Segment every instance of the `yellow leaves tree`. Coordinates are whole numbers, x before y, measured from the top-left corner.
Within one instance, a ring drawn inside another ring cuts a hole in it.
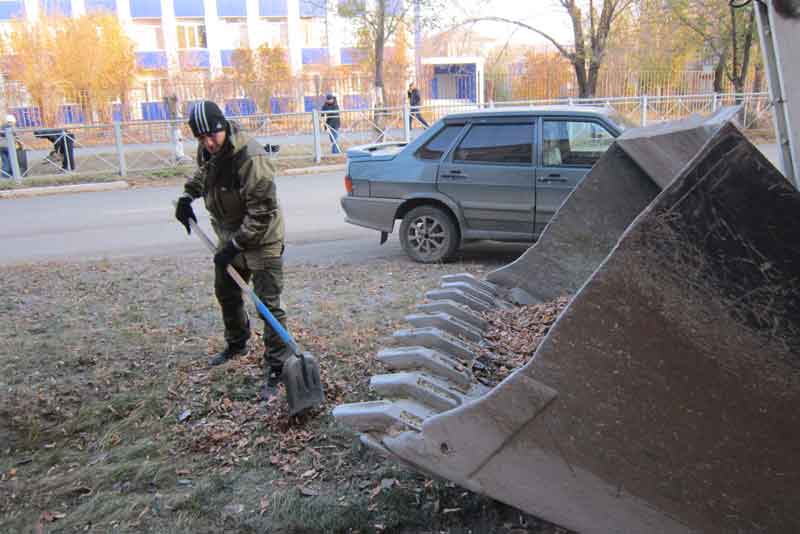
[[[56,68],[55,41],[55,33],[49,24],[42,24],[41,28],[37,29],[23,22],[17,22],[3,44],[3,51],[10,78],[23,83],[35,106],[39,108],[43,120],[47,123],[53,123],[62,94],[58,85],[54,80],[53,73]]]
[[[125,34],[117,19],[112,14],[86,14],[78,18],[57,17],[41,19],[34,25],[21,21],[16,24],[11,32],[9,45],[12,53],[11,77],[23,83],[40,109],[46,122],[54,122],[55,114],[62,97],[80,103],[87,120],[107,120],[110,113],[110,102],[117,98],[124,99],[134,79],[136,68],[134,44]],[[61,92],[53,92],[53,87],[62,87]]]
[[[291,83],[291,71],[287,57],[287,51],[280,46],[272,47],[265,43],[255,50],[247,48],[234,50],[231,60],[233,67],[233,78],[255,101],[261,110],[269,113],[271,109],[270,102],[272,97],[277,95]]]
[[[545,99],[564,96],[565,88],[572,78],[572,67],[569,61],[557,52],[551,51],[538,52],[534,49],[527,51],[519,65],[511,67],[517,71],[512,79],[511,90],[513,100],[528,100]]]

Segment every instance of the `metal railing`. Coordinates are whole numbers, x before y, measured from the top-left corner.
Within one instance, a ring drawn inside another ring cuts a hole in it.
[[[126,176],[193,165],[197,146],[184,120],[169,121],[139,121],[53,129],[7,128],[0,133],[0,154],[2,158],[1,178],[11,178],[20,183],[28,178],[73,174]],[[311,164],[332,158],[340,160],[348,148],[368,143],[411,140],[423,127],[415,113],[431,124],[448,114],[481,109],[473,103],[455,101],[424,105],[414,112],[407,106],[376,109],[343,109],[339,111],[341,126],[332,137],[320,111],[232,117],[246,131],[263,143],[281,145],[280,160],[304,160]],[[698,95],[619,97],[584,99],[572,98],[525,101],[490,102],[481,107],[524,107],[560,104],[610,106],[633,123],[641,125],[683,117],[692,113],[711,113],[723,105],[740,104],[739,122],[744,129],[764,138],[772,138],[771,102],[767,93],[713,94]]]

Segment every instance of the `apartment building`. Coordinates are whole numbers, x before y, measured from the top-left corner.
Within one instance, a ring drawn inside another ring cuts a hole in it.
[[[57,15],[77,17],[89,12],[104,10],[115,13],[126,32],[136,44],[137,63],[140,69],[140,84],[144,89],[139,101],[149,101],[152,109],[165,95],[165,81],[173,79],[206,81],[218,78],[231,64],[233,51],[239,48],[255,49],[263,44],[279,45],[287,50],[292,74],[310,75],[322,67],[356,64],[360,55],[355,46],[356,37],[346,21],[336,15],[329,0],[0,0],[0,27],[20,17],[35,22],[39,17]],[[145,105],[141,119],[151,115]]]

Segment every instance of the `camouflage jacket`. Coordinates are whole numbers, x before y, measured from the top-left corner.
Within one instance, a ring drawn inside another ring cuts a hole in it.
[[[252,269],[263,268],[264,258],[273,258],[282,255],[284,240],[284,221],[277,197],[275,182],[275,168],[263,146],[254,139],[244,134],[232,121],[226,143],[217,155],[211,156],[202,146],[198,146],[198,170],[187,182],[184,187],[185,193],[194,198],[203,197],[214,229],[221,245],[232,239],[237,246],[241,248],[248,267]]]

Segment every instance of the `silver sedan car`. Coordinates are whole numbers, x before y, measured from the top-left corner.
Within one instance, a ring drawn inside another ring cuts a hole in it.
[[[380,231],[382,244],[394,229],[396,221],[400,221],[399,236],[403,249],[415,261],[426,263],[446,261],[466,242],[477,240],[528,242],[535,241],[557,209],[600,157],[628,125],[612,109],[581,106],[549,106],[523,109],[495,109],[449,115],[435,124],[411,143],[386,143],[363,146],[349,150],[345,182],[347,193],[341,200],[347,222]]]

